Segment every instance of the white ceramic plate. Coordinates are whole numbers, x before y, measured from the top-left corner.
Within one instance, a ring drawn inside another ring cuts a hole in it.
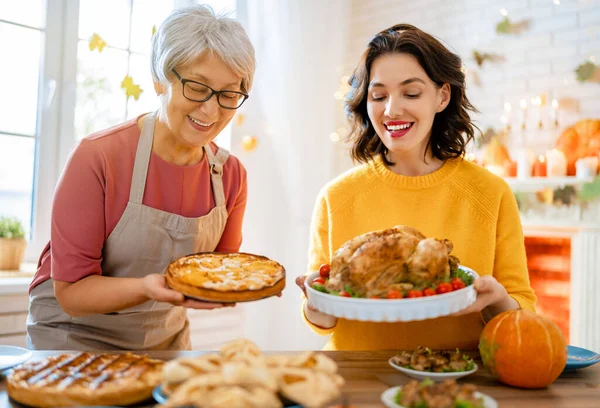
[[[402,386],[397,386],[388,389],[381,394],[381,400],[384,405],[389,408],[407,408],[395,402],[395,396],[397,395],[398,391],[402,389]],[[483,398],[484,408],[498,408],[498,404],[496,400],[485,394],[480,393],[476,391],[475,396],[479,398]]]
[[[28,350],[20,347],[12,346],[0,346],[0,370],[4,370],[22,363],[26,361],[31,357],[32,353]]]
[[[476,301],[476,292],[473,285],[448,293],[428,297],[395,299],[376,299],[350,298],[326,294],[313,289],[310,285],[319,274],[317,271],[307,276],[305,284],[309,304],[324,313],[335,317],[353,320],[379,322],[417,321],[449,315],[464,309]],[[475,278],[479,276],[472,269],[462,266],[458,267]]]
[[[474,368],[468,371],[450,372],[434,372],[422,371],[411,369],[406,368],[396,364],[392,361],[391,357],[389,361],[390,366],[412,378],[419,380],[423,380],[428,378],[434,381],[439,382],[449,379],[458,379],[474,373],[477,371],[478,367],[476,363],[474,363]]]

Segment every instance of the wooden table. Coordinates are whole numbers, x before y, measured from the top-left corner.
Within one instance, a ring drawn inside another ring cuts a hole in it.
[[[478,372],[459,381],[477,384],[480,391],[496,399],[502,408],[534,407],[538,408],[553,407],[577,408],[581,407],[600,408],[600,364],[576,371],[564,373],[548,389],[534,390],[526,390],[504,386],[492,379],[488,371],[482,367],[480,359],[474,355],[479,367]],[[381,351],[374,352],[366,351],[358,351],[353,352],[337,351],[333,352],[323,352],[338,362],[341,375],[347,380],[343,390],[343,398],[354,407],[381,407],[380,394],[389,387],[406,384],[410,379],[388,365],[388,359],[396,353]],[[190,351],[186,352],[148,352],[151,357],[167,360],[181,356],[194,356],[202,354],[202,351]],[[10,400],[5,391],[6,385],[4,376],[0,375],[0,408],[9,407],[24,407]],[[59,354],[59,352],[35,351],[32,359],[38,360],[48,355]],[[153,407],[153,403],[145,403],[137,407]],[[7,370],[4,374],[11,372]]]

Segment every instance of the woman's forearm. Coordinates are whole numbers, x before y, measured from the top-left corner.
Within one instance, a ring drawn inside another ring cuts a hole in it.
[[[492,304],[486,307],[482,311],[482,315],[485,321],[489,322],[492,318],[501,313],[510,310],[517,310],[521,308],[517,301],[512,298],[511,296],[507,295],[506,299],[496,304]]]
[[[74,283],[54,281],[54,289],[55,295],[64,311],[74,317],[115,312],[144,303],[149,299],[146,295],[142,279],[134,278],[120,278],[92,275]]]

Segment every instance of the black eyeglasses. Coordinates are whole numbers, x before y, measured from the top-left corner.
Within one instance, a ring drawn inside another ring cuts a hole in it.
[[[172,71],[181,82],[183,95],[188,100],[196,102],[206,102],[214,95],[216,95],[219,106],[226,109],[237,109],[248,99],[249,95],[242,92],[225,90],[217,91],[205,84],[195,81],[182,78],[173,68]]]

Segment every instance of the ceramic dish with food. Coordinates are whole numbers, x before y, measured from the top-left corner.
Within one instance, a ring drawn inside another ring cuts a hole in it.
[[[454,245],[447,239],[426,238],[421,232],[409,226],[399,225],[392,228],[367,233],[349,240],[336,251],[330,264],[322,265],[319,271],[309,275],[305,281],[309,303],[322,312],[338,317],[356,320],[384,322],[423,320],[451,314],[467,307],[475,301],[476,295],[472,282],[478,276],[473,270],[461,265],[459,259],[451,254]]]
[[[478,392],[476,386],[471,384],[457,384],[455,380],[448,380],[441,383],[435,383],[429,380],[425,380],[420,382],[413,380],[403,386],[392,387],[383,392],[381,396],[381,400],[384,405],[389,408],[419,408],[423,407],[432,408],[436,408],[452,406],[454,408],[497,408],[498,404],[495,400],[487,395]]]
[[[442,381],[448,379],[456,379],[461,378],[476,372],[478,367],[471,357],[462,353],[457,349],[454,351],[435,351],[425,347],[420,346],[414,351],[403,351],[389,359],[389,365],[408,376],[420,380],[429,378],[435,381]]]

